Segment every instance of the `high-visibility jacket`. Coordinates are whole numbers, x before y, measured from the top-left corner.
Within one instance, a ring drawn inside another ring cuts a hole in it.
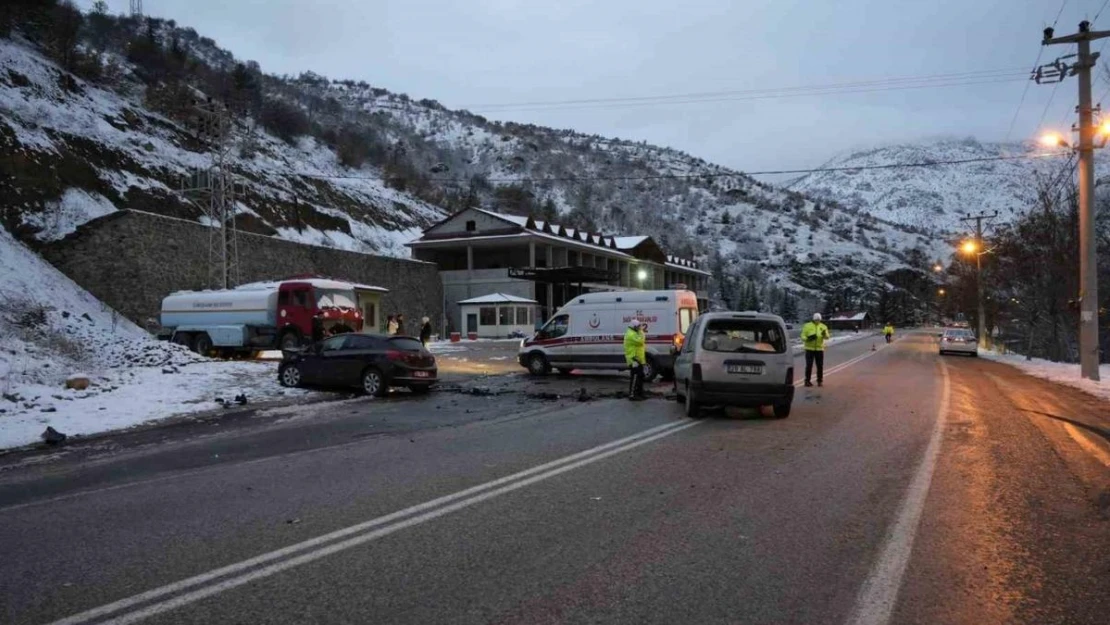
[[[637,362],[641,364],[646,363],[646,339],[644,333],[640,330],[629,327],[624,336],[623,346],[627,365],[632,366]]]
[[[801,333],[804,349],[807,351],[824,351],[825,347],[825,341],[830,338],[830,334],[826,325],[819,321],[811,321],[804,324]]]
[[[883,334],[889,336],[893,334],[894,330],[893,326],[888,324],[888,325],[884,327],[883,332]]]

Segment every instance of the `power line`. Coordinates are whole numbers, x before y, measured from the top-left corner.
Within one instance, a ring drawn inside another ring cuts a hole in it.
[[[1031,79],[1026,85],[1023,91],[1017,107],[1010,123],[1003,143],[1008,143],[1031,85],[1033,81]],[[1055,28],[1069,0],[1063,0],[1063,1],[1052,24],[1052,28]],[[1044,51],[1044,46],[1040,46],[1033,67],[1035,71],[1038,66]],[[1043,114],[1042,119],[1038,125],[1043,124]],[[1047,106],[1045,112],[1047,114]]]
[[[526,102],[461,106],[465,110],[492,112],[527,110],[544,110],[564,108],[586,108],[673,104],[760,99],[923,88],[984,84],[1013,81],[1028,75],[1025,69],[1010,68],[925,76],[904,77],[819,85],[690,93],[680,94]]]
[[[853,171],[920,168],[937,166],[999,161],[1047,158],[1068,155],[1069,151],[1052,153],[983,157],[937,161],[929,161],[872,165],[828,167],[805,169],[792,169],[691,174],[658,174],[634,176],[587,176],[532,178],[528,177],[506,178],[490,178],[487,182],[495,183],[595,181],[633,181],[675,179],[731,178],[764,175],[789,175]],[[378,176],[358,175],[338,175],[286,172],[286,175],[309,178],[332,179],[377,180]],[[470,178],[430,178],[431,182],[469,182]]]
[[[1104,0],[1103,4],[1095,15],[1093,19],[1091,20],[1092,24],[1097,21],[1099,17],[1105,9],[1110,2],[1110,0]]]

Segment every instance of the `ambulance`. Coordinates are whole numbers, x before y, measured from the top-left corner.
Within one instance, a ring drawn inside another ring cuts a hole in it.
[[[659,376],[669,379],[674,373],[674,351],[680,348],[687,332],[698,315],[696,293],[686,290],[662,290],[658,291],[630,291],[589,293],[578,296],[564,305],[532,337],[522,340],[517,360],[533,375],[544,376],[555,370],[565,375],[576,369],[605,370],[627,370],[623,347],[624,334],[634,318],[645,324],[647,360],[644,370],[645,380],[649,381]]]

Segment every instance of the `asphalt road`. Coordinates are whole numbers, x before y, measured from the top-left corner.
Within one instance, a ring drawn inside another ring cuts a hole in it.
[[[937,358],[931,337],[916,334],[872,352],[873,339],[837,345],[828,353],[826,388],[799,390],[792,416],[782,421],[737,411],[687,421],[659,384],[654,399],[639,404],[609,397],[625,386],[622,378],[604,374],[532,381],[514,372],[420,398],[362,399],[257,411],[99,439],[71,449],[4,456],[0,468],[0,623],[67,623],[1108,623],[1110,601],[1110,408],[1085,395],[1027,377],[1003,365],[960,357]],[[584,387],[591,400],[574,397]]]

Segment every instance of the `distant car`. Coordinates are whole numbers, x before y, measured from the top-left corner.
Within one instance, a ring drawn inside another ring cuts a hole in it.
[[[753,312],[715,312],[701,315],[695,320],[675,358],[675,392],[678,399],[685,402],[686,414],[692,418],[698,418],[704,405],[717,405],[744,407],[772,406],[776,417],[784,418],[789,416],[794,395],[794,361],[784,321],[776,315]]]
[[[326,339],[302,349],[284,350],[278,373],[279,382],[288,388],[306,385],[357,388],[370,395],[381,397],[386,395],[391,387],[406,387],[418,394],[427,393],[437,381],[437,368],[434,356],[425,349],[419,340],[410,337],[347,333]]]
[[[974,357],[978,357],[978,351],[977,338],[971,330],[963,328],[947,328],[940,336],[938,343],[938,349],[939,355],[944,355],[948,353],[958,353],[969,354]]]

